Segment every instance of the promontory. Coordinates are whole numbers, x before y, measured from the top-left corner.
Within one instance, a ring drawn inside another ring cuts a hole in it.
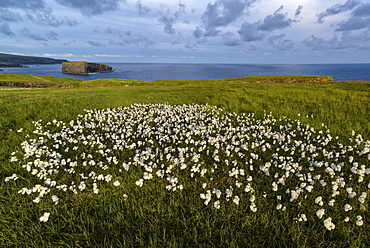
[[[113,72],[113,71],[112,67],[105,64],[97,63],[91,63],[84,61],[76,61],[72,62],[63,62],[62,65],[62,72],[68,74],[82,75],[86,75],[90,73],[101,72]]]

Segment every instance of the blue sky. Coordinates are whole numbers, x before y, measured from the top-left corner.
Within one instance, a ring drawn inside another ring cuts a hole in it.
[[[272,0],[103,0],[0,0],[0,52],[7,53],[67,59],[71,61],[80,60],[95,62],[172,63],[244,63],[248,64],[267,63],[370,63],[370,0],[292,0],[286,1]]]

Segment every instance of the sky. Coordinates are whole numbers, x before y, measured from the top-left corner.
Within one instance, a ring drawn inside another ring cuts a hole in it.
[[[301,64],[324,63],[370,63],[370,0],[196,0],[21,0],[0,0],[0,52],[23,55],[52,57],[72,61],[142,63],[227,63],[250,64]]]

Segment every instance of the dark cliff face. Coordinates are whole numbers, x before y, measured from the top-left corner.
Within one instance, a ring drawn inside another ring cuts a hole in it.
[[[8,68],[19,67],[23,67],[21,64],[9,62],[0,62],[0,68]]]
[[[94,63],[90,63],[83,61],[79,61],[81,62],[66,62],[62,63],[62,72],[68,74],[82,75],[86,75],[90,73],[101,72],[113,72],[113,68],[109,66],[104,64]]]
[[[94,63],[88,63],[87,66],[88,73],[101,72],[113,72],[112,67],[109,66],[104,64]]]

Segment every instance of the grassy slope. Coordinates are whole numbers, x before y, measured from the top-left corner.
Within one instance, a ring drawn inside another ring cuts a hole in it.
[[[327,76],[312,76],[298,75],[292,76],[288,75],[276,76],[258,76],[242,77],[221,79],[203,80],[165,80],[147,81],[123,79],[99,79],[86,81],[78,79],[68,78],[58,78],[50,76],[33,75],[29,75],[13,73],[0,73],[0,83],[15,83],[21,86],[28,87],[33,84],[50,84],[50,87],[54,87],[58,85],[68,85],[72,87],[92,88],[97,87],[106,87],[129,86],[155,86],[186,85],[201,85],[220,84],[251,83],[263,83],[261,82],[272,83],[282,82],[289,83],[295,83],[319,81],[332,81],[332,78]]]
[[[272,217],[270,213],[263,213],[258,219],[244,215],[237,207],[231,212],[225,211],[220,215],[211,210],[204,210],[203,203],[199,203],[198,196],[191,198],[185,196],[186,192],[174,195],[166,193],[159,189],[154,189],[150,192],[136,190],[136,201],[125,203],[114,193],[92,198],[75,196],[65,207],[59,209],[59,217],[46,225],[41,225],[36,218],[37,212],[42,211],[42,206],[36,206],[28,199],[18,196],[17,191],[21,185],[16,183],[6,185],[1,179],[0,186],[0,213],[3,217],[0,221],[0,246],[21,246],[27,243],[30,247],[51,246],[91,246],[104,242],[124,246],[174,246],[184,243],[183,237],[187,238],[189,243],[205,247],[214,245],[231,246],[253,244],[261,246],[272,244],[303,246],[312,246],[343,245],[365,239],[360,237],[369,233],[346,233],[344,229],[341,233],[330,232],[322,233],[317,225],[304,226],[294,223],[287,227],[288,217],[282,216]],[[115,107],[137,103],[168,103],[173,104],[196,103],[207,103],[223,107],[228,110],[261,114],[265,111],[270,112],[277,116],[282,115],[308,122],[317,127],[323,122],[329,125],[333,133],[348,135],[353,128],[369,140],[370,134],[370,82],[359,81],[351,82],[302,83],[298,84],[277,83],[273,84],[268,83],[250,84],[236,82],[225,84],[220,81],[211,85],[207,83],[187,85],[184,80],[171,85],[173,81],[158,82],[167,86],[84,88],[23,90],[0,91],[0,179],[15,173],[22,174],[21,170],[10,167],[9,160],[10,154],[22,140],[16,130],[23,128],[27,131],[32,129],[31,120],[71,120],[85,109]],[[303,116],[313,114],[315,119],[308,119]],[[140,85],[140,82],[123,81],[129,83]],[[156,199],[145,197],[152,194]],[[124,239],[124,235],[130,235],[130,238]],[[121,239],[127,243],[118,244]],[[354,247],[362,243],[352,243]],[[102,80],[98,80],[98,87]]]

